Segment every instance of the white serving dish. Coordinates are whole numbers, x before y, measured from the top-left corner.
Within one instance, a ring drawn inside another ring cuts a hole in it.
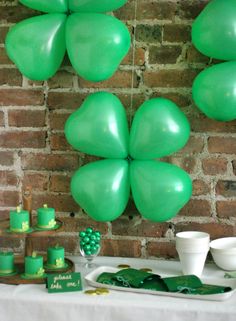
[[[197,295],[177,293],[156,291],[143,289],[127,288],[111,285],[103,284],[96,282],[97,278],[101,273],[106,272],[115,273],[119,271],[120,269],[112,267],[105,266],[101,266],[91,272],[85,276],[85,280],[86,280],[88,284],[94,287],[101,287],[110,289],[115,290],[127,292],[131,292],[147,294],[158,295],[163,296],[190,299],[210,300],[215,301],[222,301],[226,300],[232,296],[232,294],[236,292],[236,279],[207,279],[201,278],[202,282],[208,284],[213,284],[217,285],[228,286],[233,290],[225,293],[205,295]]]
[[[219,268],[224,269],[222,270],[232,271],[236,270],[236,237],[224,237],[226,238],[221,238],[214,240],[210,242],[210,251],[214,260],[214,261]]]

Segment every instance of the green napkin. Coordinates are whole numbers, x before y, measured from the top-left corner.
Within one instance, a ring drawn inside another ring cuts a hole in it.
[[[105,272],[99,275],[97,279],[97,282],[105,284],[109,284],[124,287],[137,288],[158,291],[173,292],[177,292],[185,294],[198,294],[203,295],[224,293],[233,290],[229,287],[214,285],[202,284],[201,280],[197,276],[193,275],[188,275],[162,278],[158,275],[130,268],[127,269],[123,269],[115,273],[107,273]]]

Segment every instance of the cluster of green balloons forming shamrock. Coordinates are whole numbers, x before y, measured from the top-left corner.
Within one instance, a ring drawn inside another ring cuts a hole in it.
[[[70,115],[65,124],[65,134],[69,143],[76,149],[89,154],[107,158],[93,162],[79,168],[71,179],[71,190],[73,198],[85,211],[89,216],[98,221],[112,221],[119,217],[126,208],[130,195],[130,188],[137,208],[143,217],[150,220],[160,222],[165,221],[175,216],[178,212],[190,199],[192,191],[192,183],[188,174],[178,166],[155,160],[157,158],[167,156],[183,147],[189,139],[190,131],[189,123],[186,117],[174,103],[167,99],[161,98],[154,98],[143,103],[135,114],[129,134],[128,123],[124,107],[116,96],[107,92],[97,92],[88,96],[80,107]]]
[[[210,118],[220,121],[230,121],[236,119],[236,0],[212,0],[205,8],[197,18],[193,24],[192,31],[192,40],[195,46],[200,52],[209,57],[227,61],[208,68],[200,73],[196,78],[193,84],[193,98],[198,108]]]
[[[63,60],[66,50],[72,65],[77,73],[84,79],[95,82],[105,80],[111,77],[114,73],[122,60],[129,50],[131,41],[129,32],[126,26],[119,20],[112,16],[104,14],[105,12],[117,9],[125,4],[128,0],[19,0],[22,4],[31,8],[44,12],[45,14],[24,20],[12,27],[7,35],[5,46],[8,56],[17,66],[23,75],[32,80],[46,80],[52,77],[59,68]]]

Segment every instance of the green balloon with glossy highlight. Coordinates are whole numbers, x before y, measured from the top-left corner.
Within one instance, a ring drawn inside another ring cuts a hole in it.
[[[5,46],[9,57],[17,66],[23,75],[32,80],[36,80],[40,81],[49,79],[54,75],[60,66],[64,57],[66,49],[65,46],[65,27],[66,15],[57,13],[58,14],[47,14],[40,16],[38,16],[24,20],[13,26],[7,34]]]
[[[92,12],[99,13],[111,11],[115,10],[123,6],[127,1],[128,0],[69,0],[69,7],[71,11],[76,12]]]

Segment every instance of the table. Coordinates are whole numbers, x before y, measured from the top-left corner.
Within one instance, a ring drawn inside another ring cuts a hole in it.
[[[117,291],[111,291],[109,295],[95,296],[90,296],[86,295],[82,292],[72,292],[66,293],[48,294],[45,285],[19,285],[17,286],[0,284],[0,320],[3,321],[98,321],[236,321],[236,293],[229,299],[223,302],[195,300],[177,298],[160,296],[146,294],[128,293]],[[151,260],[128,258],[97,257],[96,264],[103,266],[112,266],[116,267],[119,264],[128,264],[135,268],[149,267],[155,272],[163,276],[168,276],[181,275],[180,263],[176,261]],[[223,278],[225,272],[220,270],[213,263],[205,266],[203,277],[212,278]],[[83,277],[90,271],[83,268],[83,258],[79,257],[70,258],[76,263],[76,271],[80,271]],[[83,282],[84,289],[92,288]]]

